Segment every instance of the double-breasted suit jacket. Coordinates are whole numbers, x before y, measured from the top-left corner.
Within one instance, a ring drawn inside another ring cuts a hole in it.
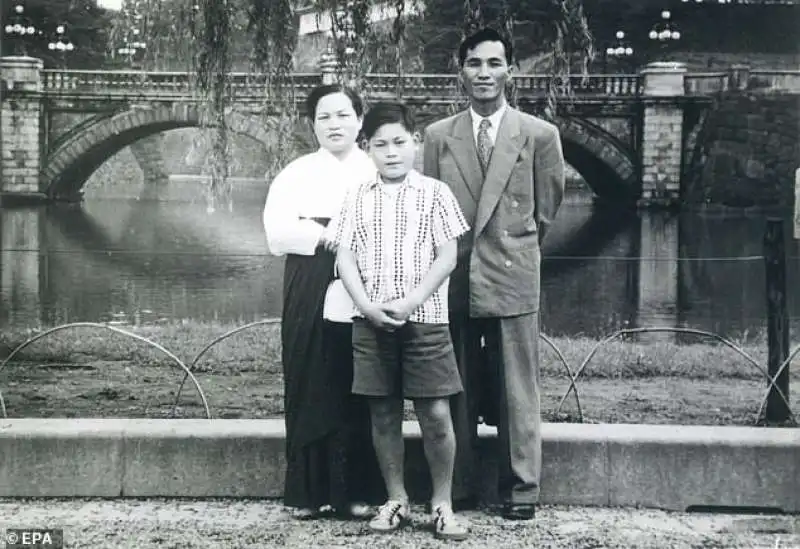
[[[424,173],[448,183],[454,193],[472,230],[459,240],[458,264],[450,279],[450,308],[453,313],[467,313],[472,317],[508,317],[538,311],[540,298],[540,243],[553,219],[562,199],[564,190],[564,164],[558,130],[554,125],[508,106],[501,120],[485,178],[478,158],[470,112],[466,110],[430,125],[424,133]]]

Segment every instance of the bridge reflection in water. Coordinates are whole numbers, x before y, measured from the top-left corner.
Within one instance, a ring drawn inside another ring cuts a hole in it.
[[[27,325],[41,323],[42,304],[41,299],[47,285],[47,280],[42,280],[47,274],[46,258],[43,234],[43,219],[46,213],[40,209],[30,210],[0,210],[0,295],[2,299],[0,310],[0,325]]]
[[[0,328],[52,325],[72,321],[107,321],[118,317],[131,322],[153,322],[165,319],[189,319],[238,323],[281,314],[282,260],[266,256],[259,206],[208,215],[204,206],[173,202],[89,201],[82,205],[0,209]],[[544,249],[542,316],[545,331],[551,335],[570,334],[602,335],[626,326],[688,326],[717,332],[733,337],[764,328],[763,265],[757,258],[738,261],[681,261],[679,257],[759,256],[764,220],[756,217],[618,211],[610,207],[568,204],[562,210]],[[790,249],[789,288],[798,282],[797,251]],[[800,300],[789,295],[790,315],[798,316]]]
[[[678,298],[680,274],[679,249],[679,229],[677,216],[666,214],[657,216],[647,215],[641,218],[639,255],[642,259],[638,260],[639,276],[636,326],[653,326],[678,327],[680,323],[678,313]],[[676,336],[672,333],[640,334],[639,339],[670,339]]]

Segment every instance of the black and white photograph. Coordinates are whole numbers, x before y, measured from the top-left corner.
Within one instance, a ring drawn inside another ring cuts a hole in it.
[[[0,25],[0,549],[498,548],[507,549],[800,549],[800,106],[800,0],[1,0]]]

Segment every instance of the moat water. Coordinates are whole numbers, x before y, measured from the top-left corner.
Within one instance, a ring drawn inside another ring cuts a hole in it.
[[[283,259],[268,255],[261,220],[262,198],[257,189],[254,195],[237,203],[232,211],[207,212],[205,204],[180,201],[119,200],[88,198],[80,205],[20,207],[0,210],[0,328],[49,326],[78,321],[142,323],[188,320],[240,323],[281,315]],[[682,213],[625,211],[590,203],[585,195],[573,193],[564,205],[544,246],[542,324],[547,335],[603,335],[620,328],[646,326],[683,326],[711,331],[736,339],[757,335],[765,330],[765,282],[763,254],[764,216],[739,213]],[[787,216],[789,310],[794,322],[800,315],[800,275],[797,244],[792,239]]]

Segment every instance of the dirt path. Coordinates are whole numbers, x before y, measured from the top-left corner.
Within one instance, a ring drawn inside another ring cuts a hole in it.
[[[273,501],[121,500],[0,500],[0,530],[20,527],[63,528],[67,548],[176,548],[189,549],[286,547],[295,548],[349,547],[359,549],[440,547],[481,548],[573,548],[577,549],[618,548],[800,548],[800,517],[776,516],[688,514],[636,509],[544,507],[539,510],[535,523],[513,523],[479,512],[466,513],[471,525],[471,539],[460,544],[446,544],[434,540],[421,507],[415,508],[412,524],[401,533],[385,536],[370,534],[364,522],[326,520],[300,523],[289,518],[282,506]]]

